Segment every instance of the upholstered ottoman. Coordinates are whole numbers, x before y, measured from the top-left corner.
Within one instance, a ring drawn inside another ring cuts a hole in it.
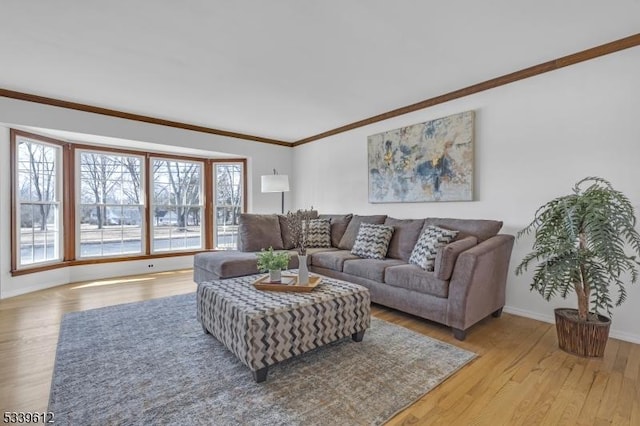
[[[261,291],[254,288],[252,284],[259,276],[258,275],[199,283],[197,291],[197,317],[205,332],[213,335],[250,368],[257,383],[266,380],[269,366],[337,340],[350,336],[357,342],[361,341],[370,323],[370,293],[365,287],[334,279],[326,278],[311,292],[289,292]]]

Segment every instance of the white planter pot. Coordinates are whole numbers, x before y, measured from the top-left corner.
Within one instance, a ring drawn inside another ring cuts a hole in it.
[[[269,276],[270,282],[281,282],[282,277],[281,276],[281,270],[270,270],[269,272]]]

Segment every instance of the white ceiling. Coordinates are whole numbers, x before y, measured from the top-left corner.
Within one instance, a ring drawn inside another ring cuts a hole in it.
[[[99,1],[73,0],[0,0],[0,88],[264,137],[293,141],[511,72],[640,32],[640,0],[545,0],[529,1],[499,0],[458,0],[439,2],[424,0],[235,0],[121,0]]]

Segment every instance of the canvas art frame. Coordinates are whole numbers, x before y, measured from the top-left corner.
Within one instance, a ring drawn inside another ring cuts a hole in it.
[[[368,169],[369,203],[417,202],[473,201],[474,129],[475,111],[467,111],[437,119],[368,136]]]

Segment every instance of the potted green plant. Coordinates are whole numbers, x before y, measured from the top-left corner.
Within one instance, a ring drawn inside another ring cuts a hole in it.
[[[626,298],[625,283],[636,283],[638,276],[638,263],[636,256],[640,257],[640,237],[635,228],[636,218],[632,204],[626,196],[613,188],[609,181],[596,177],[588,177],[575,184],[572,194],[559,197],[548,202],[538,209],[532,222],[518,233],[518,238],[534,232],[533,251],[525,256],[515,271],[521,275],[531,263],[537,263],[530,288],[539,292],[547,301],[558,294],[564,299],[572,290],[577,296],[577,309],[560,308],[555,310],[556,326],[560,349],[582,356],[603,356],[609,332],[610,319],[603,315],[603,310],[610,317],[614,303],[611,293],[615,292],[615,306],[622,304]],[[628,255],[626,250],[632,251],[633,256]]]
[[[269,247],[268,251],[263,249],[257,255],[258,258],[257,263],[258,270],[261,272],[269,272],[270,282],[281,282],[281,271],[289,266],[289,253],[285,252],[274,252],[273,247]]]

